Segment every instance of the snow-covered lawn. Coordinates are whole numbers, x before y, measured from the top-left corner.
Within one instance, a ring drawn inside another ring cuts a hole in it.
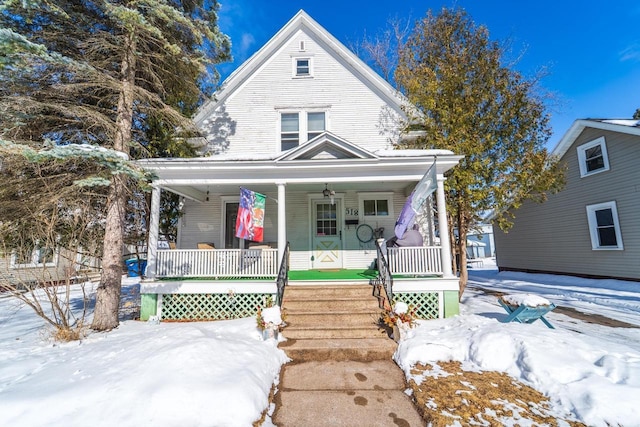
[[[262,341],[253,318],[209,323],[146,323],[128,320],[111,333],[92,333],[81,342],[55,343],[48,340],[42,330],[43,324],[26,308],[19,308],[13,300],[0,297],[0,425],[33,426],[222,426],[250,426],[268,405],[268,394],[286,357],[273,341]],[[475,286],[507,293],[530,293],[544,297],[557,305],[603,315],[640,326],[640,283],[608,280],[604,281],[515,273],[497,273],[494,268],[472,270],[470,288],[464,293],[460,317],[420,322],[414,337],[401,343],[395,358],[408,375],[412,364],[452,360],[461,361],[466,369],[503,371],[547,394],[558,414],[570,412],[589,426],[621,425],[627,427],[640,425],[640,329],[610,327],[587,323],[554,311],[545,316],[557,329],[548,329],[541,321],[532,324],[500,323],[507,315],[494,296],[478,291]],[[126,278],[126,287],[135,286],[134,279]]]

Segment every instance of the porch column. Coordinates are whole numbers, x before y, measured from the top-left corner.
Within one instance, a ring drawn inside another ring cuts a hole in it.
[[[159,219],[160,203],[161,189],[154,185],[152,190],[149,226],[149,233],[147,249],[147,264],[144,276],[148,278],[155,278],[156,274],[156,265],[159,231]]]
[[[437,199],[438,225],[440,237],[441,254],[441,258],[443,273],[443,277],[448,278],[453,277],[451,254],[451,248],[446,211],[446,205],[444,189],[444,183],[445,179],[442,174],[437,174],[437,189],[436,191]]]
[[[285,190],[286,183],[282,182],[276,182],[278,189],[278,230],[277,234],[278,246],[278,260],[281,261],[283,257],[287,241],[286,230],[286,213]]]

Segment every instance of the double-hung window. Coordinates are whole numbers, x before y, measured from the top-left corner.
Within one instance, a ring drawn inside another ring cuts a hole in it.
[[[323,133],[326,129],[326,115],[324,111],[302,111],[292,112],[280,112],[280,143],[281,151],[286,151],[296,147],[301,144]]]
[[[307,57],[303,59],[296,59],[295,62],[296,66],[295,75],[299,77],[303,77],[310,76],[311,74],[310,65],[310,61]]]
[[[297,147],[300,141],[299,118],[299,112],[294,113],[281,113],[281,151],[285,151]]]
[[[578,157],[580,172],[580,176],[583,177],[591,175],[609,170],[609,163],[604,136],[584,144],[577,147]]]
[[[307,140],[310,140],[319,135],[325,131],[325,112],[308,112],[307,115]]]
[[[11,263],[13,268],[37,267],[46,266],[56,266],[56,255],[53,249],[45,247],[31,247],[29,248],[23,248],[13,253]]]
[[[588,205],[586,208],[591,241],[593,250],[623,250],[622,238],[618,218],[616,202],[614,201],[592,205]]]
[[[361,193],[358,195],[359,201],[359,208],[363,219],[368,218],[372,219],[377,218],[387,218],[393,216],[392,207],[392,193],[384,193]]]

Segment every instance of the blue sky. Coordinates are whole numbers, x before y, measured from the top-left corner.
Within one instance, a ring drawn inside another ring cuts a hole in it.
[[[448,0],[402,0],[388,1],[372,0],[364,2],[349,0],[300,1],[278,0],[222,0],[219,17],[221,30],[231,37],[234,62],[218,67],[224,78],[265,43],[302,8],[346,46],[354,44],[366,35],[382,32],[390,18],[409,19],[413,21],[424,16],[429,9],[437,12],[443,7],[463,7],[475,22],[487,27],[493,40],[509,40],[512,46],[511,59],[520,58],[515,68],[530,77],[543,68],[549,73],[541,82],[542,88],[554,94],[555,100],[548,104],[554,133],[549,142],[549,148],[553,148],[576,118],[630,118],[640,105],[640,2],[636,0],[616,0],[612,2],[589,0],[539,0],[534,2],[517,0]]]

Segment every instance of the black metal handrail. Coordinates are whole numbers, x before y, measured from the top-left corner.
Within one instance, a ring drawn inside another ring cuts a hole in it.
[[[288,283],[289,261],[290,246],[289,242],[287,242],[280,265],[277,278],[277,289],[276,304],[281,307],[282,305],[284,293],[285,288]]]
[[[377,257],[378,278],[378,282],[385,290],[386,298],[390,308],[393,301],[393,279],[386,256],[386,241],[381,239],[376,241]]]

